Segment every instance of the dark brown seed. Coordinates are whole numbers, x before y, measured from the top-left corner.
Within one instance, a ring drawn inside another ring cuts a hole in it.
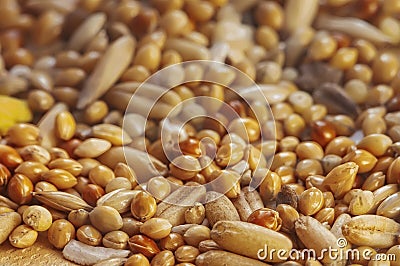
[[[322,104],[326,106],[329,114],[345,114],[351,117],[355,118],[361,112],[358,106],[347,94],[339,85],[332,83],[325,83],[313,92],[313,97],[316,103]]]
[[[276,201],[276,205],[282,204],[286,204],[291,206],[296,209],[297,209],[298,201],[298,197],[296,193],[291,187],[284,185],[279,193],[278,193]]]

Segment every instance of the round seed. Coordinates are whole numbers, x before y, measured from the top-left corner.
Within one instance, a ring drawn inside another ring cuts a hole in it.
[[[358,143],[357,148],[366,150],[367,151],[378,157],[384,155],[387,150],[392,143],[393,143],[391,139],[387,136],[383,134],[373,134],[366,136]]]
[[[93,183],[102,187],[105,188],[109,182],[115,178],[115,175],[113,171],[108,167],[104,165],[98,165],[89,171],[89,180]]]
[[[14,229],[10,235],[8,239],[9,239],[11,245],[17,248],[26,248],[32,246],[36,241],[39,233],[27,225],[20,225]]]
[[[229,165],[234,165],[240,161],[243,157],[244,153],[242,147],[234,143],[228,143],[230,144],[225,144],[220,147],[217,151],[216,157],[215,160],[218,165],[222,167],[231,166]]]
[[[40,140],[39,132],[39,128],[31,124],[21,123],[13,126],[8,129],[7,134],[7,142],[13,145],[19,146],[22,147],[24,146],[38,144]]]
[[[195,225],[191,227],[184,233],[183,237],[186,243],[194,247],[198,247],[198,246],[201,241],[210,239],[210,231],[211,231],[207,226],[201,225]]]
[[[320,160],[324,157],[324,152],[322,148],[317,142],[309,141],[304,141],[306,142],[301,142],[296,148],[296,153],[298,157],[300,160],[305,159],[313,159]]]
[[[84,119],[86,123],[90,124],[94,124],[100,122],[108,113],[108,105],[103,101],[95,101],[86,108],[84,112]]]
[[[74,225],[70,222],[64,219],[60,219],[53,222],[48,231],[47,234],[48,241],[56,248],[58,249],[62,249],[67,245],[70,240],[75,238],[75,230]]]
[[[356,62],[358,57],[358,50],[354,48],[343,47],[343,48],[338,49],[330,61],[330,63],[332,66],[342,70],[346,70],[351,68]]]
[[[373,73],[371,68],[367,65],[361,64],[355,64],[354,66],[347,70],[345,74],[346,80],[348,80],[357,79],[362,81],[366,84],[368,84],[371,82]]]
[[[171,190],[171,186],[169,182],[166,178],[160,176],[158,177],[154,177],[149,180],[147,184],[146,190],[154,197],[158,200],[162,200],[168,196],[170,194]]]
[[[146,221],[141,225],[140,229],[140,233],[144,234],[148,236],[153,239],[161,239],[166,237],[170,234],[172,226],[168,220],[161,218],[150,218],[150,219]]]
[[[315,34],[314,38],[310,45],[308,49],[308,56],[312,59],[317,61],[322,60],[328,59],[333,55],[337,48],[337,43],[335,39],[325,32],[320,32],[316,34]]]
[[[375,83],[387,83],[391,82],[397,73],[400,67],[399,62],[397,58],[394,54],[390,53],[382,53],[377,56],[373,62],[372,66],[373,74],[373,79]]]
[[[132,200],[131,205],[131,212],[134,217],[140,221],[144,222],[153,217],[155,214],[157,206],[156,201],[152,196],[144,192],[140,192],[136,194]]]
[[[122,231],[112,231],[106,234],[105,234],[102,240],[102,242],[105,247],[117,249],[125,249],[127,246],[129,238],[128,234]]]
[[[236,118],[229,124],[228,128],[228,132],[231,134],[233,133],[237,135],[247,142],[252,142],[258,140],[258,139],[260,135],[260,128],[256,120],[255,120],[251,118]]]
[[[196,258],[200,253],[198,249],[194,247],[186,245],[184,245],[180,247],[175,251],[175,257],[178,262],[194,262]]]
[[[111,207],[107,206],[96,206],[89,214],[90,222],[99,230],[104,233],[106,233],[112,231],[119,230],[123,225],[122,218],[118,211]]]
[[[175,265],[175,259],[174,255],[171,251],[165,250],[163,251],[162,251],[156,255],[154,257],[151,262],[151,265],[158,266],[162,265],[165,266],[171,266]]]
[[[313,159],[306,159],[299,161],[297,165],[295,170],[297,175],[301,180],[305,180],[308,176],[313,175],[322,175],[323,173],[323,169],[321,164],[319,160]]]
[[[24,210],[23,215],[23,219],[24,223],[32,227],[34,230],[39,231],[45,231],[51,227],[52,223],[52,216],[50,212],[45,208],[41,206],[33,205],[34,206],[30,206]]]
[[[193,178],[201,169],[201,167],[199,161],[195,158],[191,156],[187,155],[182,155],[175,158],[170,165],[170,171],[173,176],[182,180],[187,180]]]
[[[294,113],[290,115],[285,119],[283,124],[286,135],[290,135],[298,137],[300,137],[301,133],[302,133],[306,126],[304,119],[299,115]]]
[[[83,209],[77,209],[79,210],[74,210],[69,213],[68,216],[68,220],[77,228],[81,227],[81,226],[90,224],[89,216],[89,212]]]
[[[148,259],[143,254],[139,253],[135,254],[134,254],[128,258],[124,265],[127,266],[138,266],[136,265],[145,266],[150,266],[150,263]]]
[[[77,229],[76,234],[77,239],[83,243],[88,244],[86,245],[96,246],[100,245],[102,240],[102,234],[96,228],[91,225],[84,225],[80,227]]]
[[[345,90],[349,96],[355,103],[359,104],[363,103],[367,100],[368,96],[368,89],[366,85],[362,80],[356,79],[352,79],[347,82],[344,87]]]
[[[301,194],[299,198],[299,210],[305,215],[312,215],[316,213],[323,208],[324,204],[324,199],[323,194],[319,189],[315,188],[311,188],[306,190],[302,193]]]

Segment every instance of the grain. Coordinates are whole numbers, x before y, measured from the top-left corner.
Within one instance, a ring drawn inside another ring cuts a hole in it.
[[[8,238],[10,242],[11,245],[17,248],[26,248],[32,246],[36,241],[38,236],[38,232],[34,230],[30,227],[27,225],[19,225],[12,231]]]
[[[237,254],[257,259],[257,251],[266,245],[272,248],[282,249],[288,251],[292,248],[292,243],[289,238],[280,233],[274,231],[257,225],[239,221],[218,221],[213,227],[211,234],[211,239],[224,249]],[[281,261],[276,255],[271,257],[267,257],[265,260],[269,262],[277,262]],[[238,238],[242,239],[242,241],[233,241]]]
[[[36,205],[32,205],[25,209],[22,216],[25,224],[32,227],[34,230],[39,231],[45,231],[49,229],[52,224],[52,217],[50,212],[45,208],[41,206]]]
[[[77,106],[80,110],[94,101],[105,93],[119,77],[127,67],[132,57],[135,45],[135,41],[129,36],[125,36],[112,43],[98,63],[92,73],[88,78],[78,100]]]
[[[323,256],[322,262],[327,263],[332,262],[332,258],[330,258],[322,253],[323,248],[334,247],[340,251],[342,250],[338,249],[337,241],[336,237],[317,220],[309,216],[303,216],[298,219],[295,223],[295,227],[296,233],[299,238],[302,242],[307,248],[315,250],[317,255],[318,254]]]
[[[206,217],[212,226],[219,221],[239,221],[240,219],[238,212],[235,207],[229,199],[224,195],[213,191],[209,191],[211,192],[207,192],[205,208],[205,213]]]
[[[382,216],[374,215],[362,215],[360,216],[354,217],[347,223],[343,225],[342,230],[343,234],[346,238],[350,242],[357,245],[364,245],[377,248],[387,248],[393,246],[396,242],[396,235],[400,228],[400,225],[396,222],[388,218]]]
[[[107,233],[111,231],[119,230],[123,225],[122,218],[118,212],[118,211],[111,207],[107,206],[97,206],[89,213],[89,217],[91,224],[101,231],[103,233]]]
[[[173,226],[185,223],[185,214],[186,210],[196,202],[201,201],[205,196],[205,188],[202,186],[184,186],[179,188],[173,192],[167,197],[157,206],[157,210],[155,216],[160,218],[164,218],[168,220]]]

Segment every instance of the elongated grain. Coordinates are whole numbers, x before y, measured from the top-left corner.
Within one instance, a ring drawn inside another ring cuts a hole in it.
[[[89,77],[85,83],[78,100],[77,107],[78,109],[82,109],[102,96],[120,77],[131,62],[135,47],[135,40],[129,36],[122,36],[111,44],[97,64]]]

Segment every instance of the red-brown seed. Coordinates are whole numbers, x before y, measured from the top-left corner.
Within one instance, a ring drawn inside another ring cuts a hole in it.
[[[311,128],[311,139],[317,142],[322,146],[325,147],[330,141],[336,137],[336,132],[333,126],[330,122],[319,120],[321,121],[316,121],[312,123]]]

